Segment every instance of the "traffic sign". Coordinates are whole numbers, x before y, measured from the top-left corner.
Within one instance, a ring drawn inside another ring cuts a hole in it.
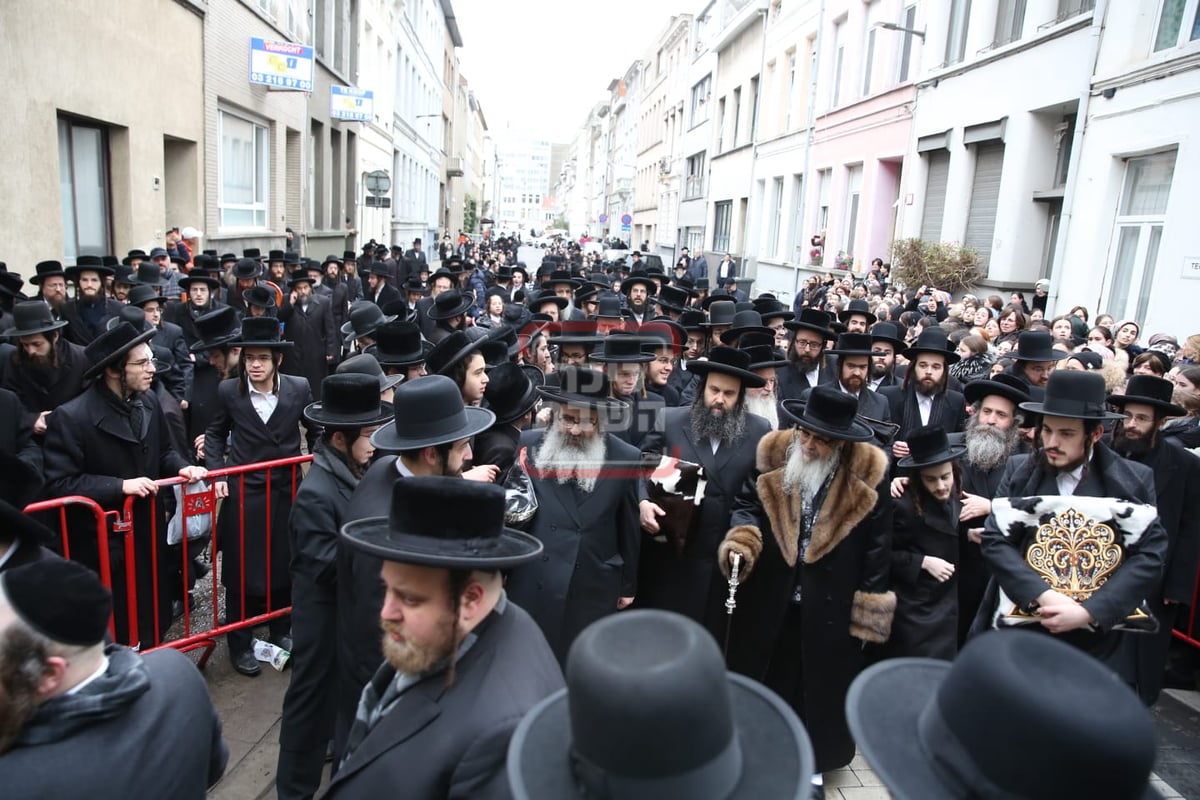
[[[602,224],[607,223],[609,218],[607,214],[599,214],[598,221]]]
[[[631,231],[631,224],[627,223],[623,223],[621,226],[621,232],[627,233]]]
[[[620,217],[622,226],[629,226],[632,222],[632,218],[630,214],[625,214]]]

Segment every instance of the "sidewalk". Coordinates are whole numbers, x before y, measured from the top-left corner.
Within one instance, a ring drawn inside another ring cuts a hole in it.
[[[204,673],[223,724],[230,755],[225,777],[208,793],[211,800],[268,800],[275,797],[274,780],[279,747],[280,713],[289,673],[279,673],[264,663],[262,673],[253,679],[233,672],[222,642],[210,659]],[[1154,711],[1160,737],[1156,775],[1152,782],[1165,800],[1200,796],[1200,692],[1167,689]],[[825,774],[827,800],[887,800],[890,796],[860,753],[848,767]],[[1182,794],[1158,776],[1164,775],[1187,794]]]

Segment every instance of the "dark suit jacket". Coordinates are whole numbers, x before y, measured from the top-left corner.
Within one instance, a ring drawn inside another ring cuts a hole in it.
[[[905,426],[905,408],[910,403],[916,404],[915,389],[910,388],[906,391],[904,387],[898,385],[879,389],[878,394],[886,398],[890,408],[890,421],[901,426],[896,438],[900,441],[905,441],[912,431],[919,427],[919,416],[917,426]],[[948,434],[962,431],[966,417],[966,404],[964,396],[959,392],[948,388],[942,399],[940,415],[935,419],[931,414],[929,425],[940,425]]]
[[[33,440],[31,424],[15,393],[9,390],[0,388],[0,452],[14,456],[21,460],[30,471],[30,478],[34,479],[40,484],[43,474],[42,448]],[[15,480],[15,476],[9,475],[4,478],[9,483]]]
[[[496,482],[502,484],[506,475],[516,459],[521,431],[512,424],[497,424],[476,436],[472,447],[473,453],[472,465],[496,465],[501,470]]]
[[[5,387],[17,394],[27,414],[27,420],[30,425],[42,411],[53,410],[82,393],[84,387],[82,377],[87,365],[84,348],[60,337],[56,343],[58,365],[52,382],[45,385],[34,379],[32,371],[21,366],[16,351],[12,356],[7,367]],[[51,424],[52,414],[47,420],[47,426]]]
[[[676,556],[670,544],[656,541],[647,535],[643,537],[639,576],[639,606],[678,611],[710,627],[716,636],[724,615],[725,584],[715,554],[729,528],[733,503],[754,468],[757,444],[771,429],[768,421],[754,414],[748,414],[744,437],[735,444],[722,443],[714,454],[709,441],[696,441],[692,430],[690,407],[660,409],[654,427],[643,440],[642,453],[653,461],[664,454],[704,467],[706,486],[697,521],[681,557]]]
[[[777,387],[777,396],[779,400],[792,399],[798,399],[805,390],[813,388],[808,380],[807,373],[802,371],[793,363],[776,369]],[[818,385],[830,383],[837,379],[837,374],[828,358],[822,357],[820,362],[817,380]]]
[[[283,306],[279,310],[278,317],[284,325],[283,338],[295,343],[295,347],[283,350],[283,360],[280,368],[283,373],[306,378],[314,398],[321,396],[321,381],[329,374],[331,361],[340,353],[341,341],[334,328],[331,301],[313,294],[306,314],[289,303],[289,296],[285,295]]]
[[[405,691],[395,708],[381,719],[339,768],[330,783],[327,798],[377,798],[399,794],[413,798],[509,798],[510,792],[504,767],[509,739],[528,709],[564,686],[562,675],[544,638],[527,613],[510,600],[503,614],[491,614],[476,630],[479,637],[456,665],[454,685],[447,687],[445,672],[430,674]],[[396,673],[388,666],[374,678],[384,687]]]
[[[152,340],[153,347],[160,347],[170,352],[172,367],[157,376],[162,381],[165,388],[179,401],[186,399],[190,396],[194,373],[193,364],[186,339],[181,326],[164,320]]]
[[[394,286],[385,283],[379,292],[378,297],[373,296],[368,292],[365,296],[377,304],[382,309],[390,303],[401,300],[403,296],[399,290]]]
[[[543,430],[524,432],[520,444],[529,448],[530,473],[540,506],[527,530],[546,545],[542,558],[513,569],[507,587],[511,598],[529,612],[537,622],[561,662],[574,638],[590,623],[616,611],[618,598],[635,596],[641,535],[638,514],[638,499],[641,459],[639,450],[608,433],[605,462],[610,474],[600,476],[592,493],[584,494],[572,483],[565,485],[550,477],[537,477],[536,457]]]
[[[215,299],[210,299],[209,305],[197,310],[190,302],[174,300],[167,303],[164,310],[163,319],[180,327],[185,341],[189,346],[199,340],[200,336],[195,327],[195,319],[225,306],[227,304]]]
[[[62,318],[71,323],[61,331],[67,339],[82,346],[86,346],[104,331],[108,320],[119,315],[123,304],[112,298],[106,297],[104,303],[104,314],[97,327],[93,328],[85,319],[80,310],[80,301],[76,299],[67,301],[62,308]]]

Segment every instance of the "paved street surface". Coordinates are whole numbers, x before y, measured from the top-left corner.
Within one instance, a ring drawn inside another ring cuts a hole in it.
[[[222,643],[209,661],[204,673],[224,726],[224,734],[230,750],[230,758],[225,776],[208,795],[215,800],[267,800],[275,797],[274,778],[277,760],[281,709],[289,673],[279,673],[265,664],[259,677],[250,678],[234,673]],[[1200,691],[1166,690],[1154,711],[1160,737],[1155,786],[1166,800],[1178,798],[1200,798]],[[848,767],[826,774],[826,792],[828,800],[887,800],[889,796],[863,757],[858,754]]]

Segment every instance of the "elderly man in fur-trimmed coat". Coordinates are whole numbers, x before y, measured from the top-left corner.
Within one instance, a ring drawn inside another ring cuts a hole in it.
[[[892,509],[887,490],[888,459],[871,441],[872,429],[856,419],[857,399],[828,386],[818,386],[806,404],[793,400],[783,400],[781,418],[798,428],[766,434],[757,448],[757,477],[752,476],[735,503],[731,527],[719,549],[718,558],[727,575],[733,552],[741,554],[740,579],[748,579],[737,595],[728,644],[729,668],[765,683],[789,703],[802,719],[812,738],[818,774],[847,765],[856,750],[845,719],[844,702],[850,683],[864,665],[863,642],[882,643],[889,637],[896,596],[887,589],[892,528]]]

